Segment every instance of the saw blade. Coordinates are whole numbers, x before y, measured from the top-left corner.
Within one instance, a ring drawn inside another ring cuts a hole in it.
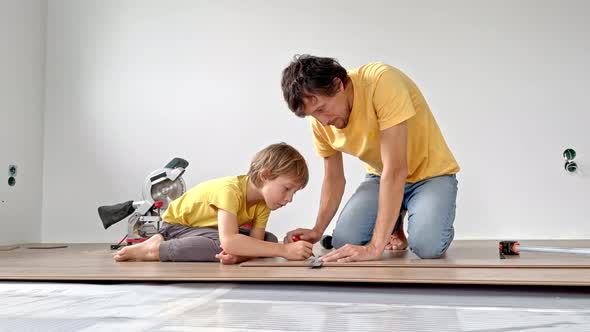
[[[185,191],[185,184],[183,178],[178,178],[174,181],[166,179],[156,184],[152,185],[151,190],[151,196],[154,201],[162,201],[163,205],[160,211],[165,211],[169,204],[174,200],[180,197]]]

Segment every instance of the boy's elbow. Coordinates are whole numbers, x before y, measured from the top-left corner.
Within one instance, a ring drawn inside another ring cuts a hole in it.
[[[236,241],[234,240],[234,236],[230,235],[231,236],[222,236],[220,240],[220,243],[223,250],[227,253],[232,254],[234,251],[235,253]]]

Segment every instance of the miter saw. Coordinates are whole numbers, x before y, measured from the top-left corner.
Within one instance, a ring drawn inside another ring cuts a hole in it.
[[[172,201],[179,197],[186,192],[186,187],[182,175],[189,164],[186,160],[179,158],[175,158],[163,168],[154,171],[147,177],[143,187],[143,201],[128,201],[118,204],[107,206],[102,206],[97,209],[105,229],[118,222],[128,217],[128,228],[127,235],[116,245],[111,245],[111,249],[117,249],[122,246],[121,244],[126,241],[128,245],[144,241],[153,235],[158,233],[160,227],[161,215]]]

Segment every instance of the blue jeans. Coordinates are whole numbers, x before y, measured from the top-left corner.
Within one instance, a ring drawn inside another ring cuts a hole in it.
[[[443,255],[453,241],[457,190],[458,183],[455,175],[445,175],[431,178],[415,183],[406,183],[401,209],[408,211],[408,243],[410,250],[420,258],[438,258]],[[343,209],[339,217],[333,233],[332,243],[334,247],[338,248],[346,244],[363,245],[369,242],[372,237],[377,215],[380,183],[380,175],[368,174]],[[401,226],[399,219],[394,229]]]

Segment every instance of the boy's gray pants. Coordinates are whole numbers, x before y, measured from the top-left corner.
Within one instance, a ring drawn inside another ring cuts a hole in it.
[[[164,241],[160,245],[159,251],[160,257],[160,261],[187,261],[210,262],[216,262],[219,260],[214,256],[221,252],[219,233],[217,228],[193,227],[163,222],[159,232],[164,237]],[[278,242],[277,237],[270,232],[266,232],[264,240],[271,242]],[[240,234],[249,235],[250,230],[247,228],[239,228]]]

